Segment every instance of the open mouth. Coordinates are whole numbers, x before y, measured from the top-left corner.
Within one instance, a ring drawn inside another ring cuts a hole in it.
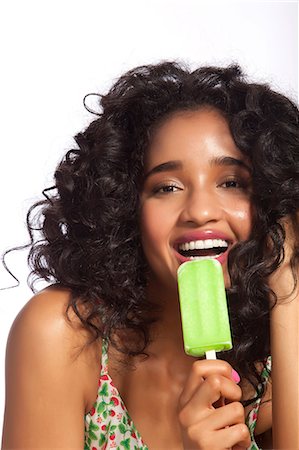
[[[227,241],[220,239],[207,239],[205,240],[199,240],[182,243],[177,245],[177,250],[179,254],[186,258],[193,260],[194,259],[206,259],[217,258],[227,251],[229,245]]]

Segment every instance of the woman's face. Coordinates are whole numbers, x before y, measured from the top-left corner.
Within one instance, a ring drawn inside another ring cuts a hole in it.
[[[177,113],[167,120],[156,132],[146,157],[144,185],[141,194],[141,229],[144,252],[150,267],[151,277],[160,287],[175,289],[177,284],[177,270],[180,264],[193,258],[215,258],[222,263],[226,288],[230,283],[227,266],[227,257],[230,250],[237,242],[247,239],[251,231],[252,216],[250,196],[251,192],[251,173],[249,163],[235,145],[227,122],[218,111],[210,109]]]

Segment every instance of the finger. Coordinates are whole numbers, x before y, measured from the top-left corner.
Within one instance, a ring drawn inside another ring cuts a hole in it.
[[[226,361],[218,360],[197,360],[193,365],[190,374],[182,392],[180,398],[179,403],[182,408],[190,399],[198,388],[209,375],[216,374],[222,375],[230,380],[232,377],[232,367]]]
[[[251,446],[251,440],[249,431],[247,426],[243,423],[244,424],[237,424],[225,429],[218,432],[217,436],[217,440],[219,440],[219,448],[223,448],[223,442],[227,443],[226,444],[226,448],[230,448],[236,446],[246,449]]]
[[[190,400],[188,401],[179,413],[179,418],[182,425],[186,427],[196,423],[211,415],[215,410],[213,405],[220,397],[224,397],[232,401],[236,401],[241,400],[242,392],[239,386],[233,381],[224,376],[212,374],[205,379],[194,393]],[[219,412],[228,405],[218,408]],[[222,426],[229,425],[229,423],[227,423]]]
[[[220,408],[214,410],[206,419],[202,420],[202,427],[205,428],[209,427],[214,430],[218,430],[235,425],[240,423],[240,424],[245,422],[245,413],[244,408],[240,402],[233,402]]]
[[[201,429],[196,429],[196,427],[190,428],[188,434],[191,441],[197,444],[201,448],[228,449],[238,446],[242,448],[246,448],[250,447],[251,443],[250,434],[248,429],[245,424],[237,424],[227,428],[220,430],[215,433],[214,431],[203,433]]]

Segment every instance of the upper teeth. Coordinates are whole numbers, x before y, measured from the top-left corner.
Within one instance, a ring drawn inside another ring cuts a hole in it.
[[[179,245],[179,249],[187,251],[188,250],[203,249],[208,249],[216,247],[228,247],[228,243],[226,241],[219,239],[207,239],[205,240],[200,240],[192,241],[180,244]]]

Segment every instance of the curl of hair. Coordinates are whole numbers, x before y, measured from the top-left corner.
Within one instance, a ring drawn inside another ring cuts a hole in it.
[[[110,339],[121,350],[132,355],[143,353],[149,342],[150,326],[159,313],[145,296],[147,265],[143,254],[138,224],[140,190],[142,186],[144,155],[151,142],[151,137],[159,125],[175,112],[210,107],[219,110],[227,120],[237,147],[249,158],[252,166],[252,175],[254,220],[252,232],[248,240],[239,244],[230,252],[229,264],[232,286],[228,293],[234,343],[234,350],[223,354],[256,388],[261,380],[255,364],[259,361],[263,362],[270,353],[269,326],[270,303],[277,300],[268,285],[267,278],[283,261],[285,232],[280,220],[286,216],[295,217],[299,204],[299,154],[298,109],[289,99],[271,90],[268,85],[249,83],[236,64],[225,68],[203,67],[193,71],[177,62],[163,62],[159,64],[138,67],[128,72],[120,78],[106,95],[100,96],[100,116],[75,137],[76,149],[69,150],[55,171],[55,184],[46,199],[31,208],[27,218],[32,244],[29,260],[33,275],[69,287],[72,294],[69,306],[73,308],[85,327],[91,331],[95,339],[100,336]],[[293,265],[298,259],[298,246],[294,248]],[[121,340],[114,339],[118,332],[123,334]]]

